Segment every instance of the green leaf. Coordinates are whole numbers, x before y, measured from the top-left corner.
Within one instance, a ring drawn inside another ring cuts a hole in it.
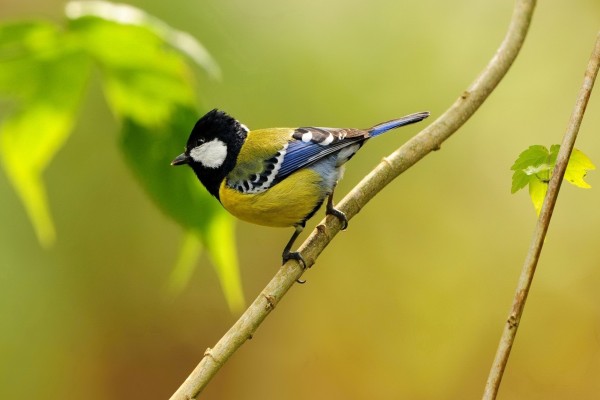
[[[0,130],[0,155],[2,165],[25,207],[40,242],[48,247],[55,239],[55,230],[50,213],[42,177],[44,170],[69,136],[90,70],[90,60],[85,54],[72,47],[66,37],[51,25],[44,23],[20,23],[0,27],[0,85],[0,91],[14,99],[13,112],[4,117]]]
[[[529,174],[528,176],[523,170],[518,170],[513,173],[512,182],[511,193],[514,193],[523,188],[529,184],[531,178]]]
[[[511,192],[514,193],[523,188],[539,173],[544,173],[549,170],[549,167],[547,161],[549,155],[548,151],[544,146],[538,145],[533,145],[521,153],[510,169],[516,172],[513,172]]]
[[[190,34],[175,29],[159,19],[148,14],[142,10],[126,4],[120,4],[103,1],[73,1],[66,4],[65,12],[68,17],[74,21],[83,20],[87,17],[93,17],[108,22],[112,22],[122,26],[142,27],[145,31],[150,32],[173,48],[186,55],[198,65],[208,72],[211,77],[218,79],[221,74],[219,67],[207,50]],[[106,47],[118,45],[119,41],[114,42],[107,42]]]
[[[87,50],[100,65],[103,76],[104,89],[110,106],[118,116],[131,118],[142,124],[149,125],[158,125],[170,118],[173,111],[177,106],[195,106],[196,102],[191,72],[182,55],[165,45],[165,41],[146,26],[125,25],[92,17],[87,17],[72,21],[71,27],[77,34],[82,46]]]
[[[592,188],[584,179],[588,171],[596,169],[595,165],[591,161],[584,153],[577,149],[574,149],[570,157],[564,177],[569,183],[581,188]]]
[[[511,168],[513,170],[521,170],[531,166],[537,166],[547,162],[547,158],[549,154],[548,150],[545,146],[539,145],[532,145],[526,150],[519,154],[517,159]]]
[[[535,209],[537,215],[539,216],[543,203],[545,196],[547,192],[548,184],[537,179],[532,179],[529,184],[529,194]]]

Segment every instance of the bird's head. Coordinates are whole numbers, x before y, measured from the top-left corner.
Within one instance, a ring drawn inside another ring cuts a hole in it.
[[[247,128],[229,115],[222,111],[214,109],[199,119],[195,125],[186,144],[185,151],[172,161],[170,165],[189,165],[209,192],[218,198],[218,191],[221,182],[230,171],[234,168],[236,160],[248,132]]]

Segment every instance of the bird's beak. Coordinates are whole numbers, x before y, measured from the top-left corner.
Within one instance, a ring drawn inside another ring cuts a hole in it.
[[[187,164],[189,163],[189,156],[188,156],[184,153],[182,153],[174,159],[171,163],[172,166]]]

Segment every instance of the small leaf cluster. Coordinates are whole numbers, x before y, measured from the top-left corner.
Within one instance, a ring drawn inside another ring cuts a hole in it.
[[[554,144],[549,149],[541,145],[535,145],[531,146],[520,154],[511,168],[513,171],[511,192],[514,193],[522,189],[529,185],[529,193],[537,214],[539,215],[552,173],[555,167],[560,145]],[[565,173],[564,179],[576,186],[582,188],[589,188],[591,187],[584,179],[588,171],[595,169],[594,165],[588,157],[578,149],[574,149],[570,157]]]

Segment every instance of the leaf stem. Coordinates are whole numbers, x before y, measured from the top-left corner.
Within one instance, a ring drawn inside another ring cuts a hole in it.
[[[501,381],[522,315],[542,248],[565,172],[593,86],[600,64],[600,32],[596,39],[595,46],[588,64],[579,94],[557,157],[557,161],[549,183],[548,188],[524,263],[508,318],[506,322],[488,378],[483,396],[483,400],[492,400],[496,398]]]
[[[505,75],[520,51],[529,27],[536,0],[517,0],[506,35],[500,46],[488,64],[467,90],[465,90],[448,110],[434,122],[386,158],[357,185],[337,206],[350,219],[360,211],[375,195],[400,174],[413,165],[433,150],[438,150],[443,142],[468,120],[486,99]],[[261,293],[237,321],[212,349],[207,349],[202,360],[171,398],[171,400],[186,400],[195,399],[225,362],[246,340],[250,338],[266,317],[275,307],[304,271],[296,261],[290,261],[283,265]],[[307,266],[312,266],[318,256],[340,230],[340,221],[334,217],[329,217],[320,223],[300,248]]]

